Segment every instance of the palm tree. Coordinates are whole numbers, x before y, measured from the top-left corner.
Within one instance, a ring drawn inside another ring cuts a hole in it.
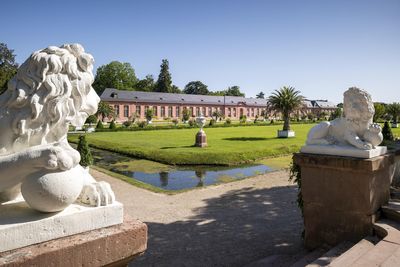
[[[103,122],[106,117],[115,116],[113,108],[108,104],[102,101],[100,101],[98,105],[98,109],[95,115],[97,116],[101,116],[102,118],[101,122],[102,120]]]
[[[283,131],[290,131],[290,113],[301,106],[304,98],[300,93],[300,91],[296,91],[294,87],[288,87],[284,86],[278,90],[275,90],[268,98],[267,102],[270,107],[281,112],[283,116],[284,122]]]

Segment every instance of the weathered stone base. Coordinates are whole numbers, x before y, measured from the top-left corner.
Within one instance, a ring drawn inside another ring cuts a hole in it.
[[[58,239],[45,242],[35,245],[0,253],[0,266],[8,267],[15,266],[56,266],[60,267],[83,266],[126,266],[134,257],[139,255],[145,251],[147,247],[147,226],[142,222],[125,217],[124,223],[119,225],[113,226]]]
[[[294,131],[290,131],[278,130],[278,138],[286,138],[295,137],[295,133]]]
[[[313,249],[324,244],[335,245],[346,240],[357,241],[366,236],[371,234],[376,212],[383,204],[388,203],[391,177],[393,173],[394,163],[394,155],[388,154],[370,159],[366,159],[298,153],[294,157],[295,163],[301,167],[301,175],[305,232],[305,244],[307,248]]]
[[[207,139],[206,135],[204,131],[199,131],[196,135],[195,146],[198,147],[206,147],[207,145]]]
[[[61,212],[57,213],[41,213],[32,209],[23,201],[5,203],[0,205],[0,252],[6,251],[54,239],[88,231],[123,223],[123,206],[119,201],[107,206],[95,207],[89,207],[78,204],[73,204]]]
[[[387,152],[386,146],[379,146],[373,149],[367,150],[363,150],[351,147],[352,146],[344,146],[322,145],[306,145],[301,148],[301,152],[304,153],[316,154],[325,155],[331,155],[351,157],[359,158],[363,158],[367,159],[383,155]]]

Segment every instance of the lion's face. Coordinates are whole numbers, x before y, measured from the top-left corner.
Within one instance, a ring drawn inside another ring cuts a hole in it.
[[[85,53],[83,47],[77,43],[58,47],[51,46],[47,48],[33,53],[21,66],[16,75],[8,84],[8,89],[0,98],[0,146],[3,151],[17,151],[27,147],[56,142],[65,141],[69,124],[76,126],[82,126],[89,115],[95,114],[100,99],[91,85],[94,79],[92,72],[94,59],[90,54]]]
[[[366,91],[353,87],[349,89],[344,93],[344,104],[343,108],[344,110],[344,114],[346,118],[354,121],[359,121],[367,123],[368,122],[372,122],[373,117],[375,112],[373,103],[370,95]]]

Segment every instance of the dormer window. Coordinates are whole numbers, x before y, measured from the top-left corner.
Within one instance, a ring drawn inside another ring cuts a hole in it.
[[[111,96],[113,98],[118,98],[118,93],[115,92],[111,93],[110,97]]]

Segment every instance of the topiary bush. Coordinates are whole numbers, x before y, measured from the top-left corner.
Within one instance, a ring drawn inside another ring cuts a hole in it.
[[[393,141],[394,139],[394,137],[390,126],[388,121],[385,121],[384,126],[382,129],[383,140],[386,141]]]
[[[104,128],[103,124],[101,120],[99,120],[96,126],[96,129],[103,129]]]
[[[240,118],[240,123],[246,123],[247,117],[246,115],[241,115]]]
[[[194,126],[195,123],[194,120],[193,121],[192,119],[188,121],[188,123],[190,127]]]
[[[115,130],[117,128],[114,120],[112,120],[109,126],[109,129]]]
[[[179,122],[178,119],[174,118],[173,120],[172,118],[172,123],[176,126],[178,123]]]
[[[124,122],[123,121],[123,125],[128,128],[129,127],[131,126],[133,122],[129,120],[128,120]]]
[[[227,125],[230,125],[231,123],[231,119],[229,118],[228,117],[225,121],[226,126]]]
[[[93,158],[87,142],[86,139],[85,135],[80,135],[79,138],[77,149],[80,154],[81,158],[80,163],[81,166],[85,167],[89,166],[93,164]]]
[[[212,126],[216,124],[216,121],[213,119],[211,119],[209,123],[209,126]]]
[[[141,128],[145,128],[147,125],[147,121],[141,121],[139,122],[138,123],[138,127]]]

